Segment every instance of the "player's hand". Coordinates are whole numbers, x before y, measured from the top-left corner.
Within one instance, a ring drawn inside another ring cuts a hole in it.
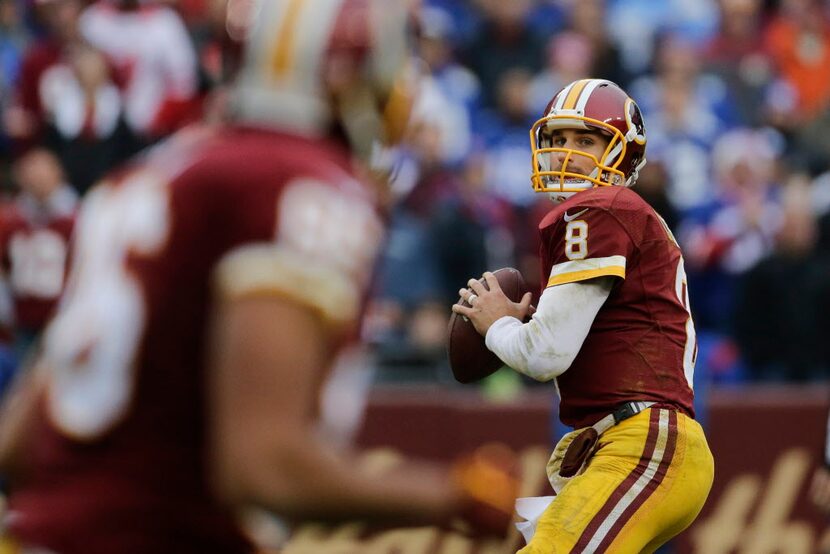
[[[520,481],[519,461],[517,455],[504,444],[492,443],[480,447],[472,453],[457,460],[453,468],[453,476],[462,493],[463,499],[460,515],[476,535],[486,535],[505,536],[512,528],[515,501],[519,493]]]
[[[470,279],[468,283],[469,289],[459,289],[460,297],[468,303],[470,307],[459,304],[452,305],[453,311],[470,319],[474,327],[482,336],[486,335],[487,331],[494,322],[505,316],[512,316],[524,322],[529,310],[532,294],[528,292],[524,295],[519,303],[512,302],[504,293],[492,272],[486,272],[482,275],[487,283],[487,287],[476,279]]]

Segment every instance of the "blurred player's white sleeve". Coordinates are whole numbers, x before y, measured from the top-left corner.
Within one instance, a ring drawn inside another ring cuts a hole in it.
[[[546,288],[542,295],[537,310],[529,323],[523,324],[516,318],[508,316],[500,318],[489,329],[486,335],[486,346],[511,368],[536,380],[547,381],[560,375],[569,368],[580,349],[598,312],[608,297],[614,284],[614,277],[601,277],[585,281],[568,283]]]

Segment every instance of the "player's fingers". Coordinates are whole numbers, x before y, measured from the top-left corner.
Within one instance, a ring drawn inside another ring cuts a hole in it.
[[[473,314],[473,308],[459,304],[454,304],[451,308],[453,312],[461,315],[468,316],[468,317]]]
[[[460,289],[459,292],[462,301],[466,302],[471,305],[473,304],[472,299],[477,296],[477,295],[468,289]]]
[[[521,309],[523,313],[528,312],[532,298],[532,293],[528,292],[524,294],[524,295],[519,303]]]
[[[476,295],[481,295],[487,292],[488,289],[479,281],[475,279],[471,279],[468,281],[468,285]]]
[[[501,291],[501,289],[497,279],[492,272],[486,271],[488,272],[484,272],[483,276],[488,286],[490,291]]]

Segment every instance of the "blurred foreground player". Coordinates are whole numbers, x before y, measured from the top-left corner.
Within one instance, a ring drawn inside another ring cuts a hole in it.
[[[0,452],[16,476],[6,516],[6,549],[21,547],[60,554],[241,553],[254,550],[235,524],[234,509],[252,505],[269,509],[289,519],[364,519],[386,523],[443,523],[455,515],[467,516],[474,528],[494,530],[509,523],[515,483],[498,456],[482,453],[448,468],[406,464],[383,476],[370,476],[317,439],[315,424],[320,388],[337,351],[353,340],[383,231],[378,202],[382,190],[360,176],[352,154],[366,155],[377,137],[391,144],[400,133],[407,116],[405,10],[389,0],[256,1],[236,98],[236,124],[219,130],[193,129],[180,133],[92,191],[82,208],[77,227],[77,247],[67,295],[47,332],[42,358],[0,418]]]
[[[646,135],[641,114],[635,102],[613,82],[586,78],[572,83],[555,95],[531,130],[534,190],[550,195],[557,203],[540,223],[542,264],[546,286],[530,323],[522,324],[530,302],[529,293],[520,303],[509,302],[490,273],[485,274],[490,291],[473,278],[460,294],[471,306],[454,305],[452,310],[470,318],[492,351],[513,369],[540,381],[554,380],[561,397],[560,419],[575,430],[561,439],[548,463],[548,476],[557,495],[553,501],[528,510],[524,533],[530,540],[521,553],[586,552],[651,552],[690,525],[701,509],[713,482],[713,460],[701,427],[693,418],[692,387],[696,345],[681,251],[663,219],[630,188],[645,162]]]

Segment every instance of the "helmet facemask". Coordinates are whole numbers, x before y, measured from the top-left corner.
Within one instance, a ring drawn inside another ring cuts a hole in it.
[[[535,192],[549,192],[553,199],[560,200],[578,192],[598,186],[610,186],[627,184],[625,174],[617,168],[625,155],[626,143],[622,134],[619,130],[600,121],[580,116],[564,115],[549,115],[537,121],[530,130],[533,172],[531,178]],[[554,147],[552,135],[554,130],[563,128],[599,131],[609,139],[607,146],[599,158],[592,154],[575,149]],[[593,168],[585,174],[574,167],[573,160],[581,158]],[[554,161],[561,154],[566,154],[559,167],[559,161]]]

